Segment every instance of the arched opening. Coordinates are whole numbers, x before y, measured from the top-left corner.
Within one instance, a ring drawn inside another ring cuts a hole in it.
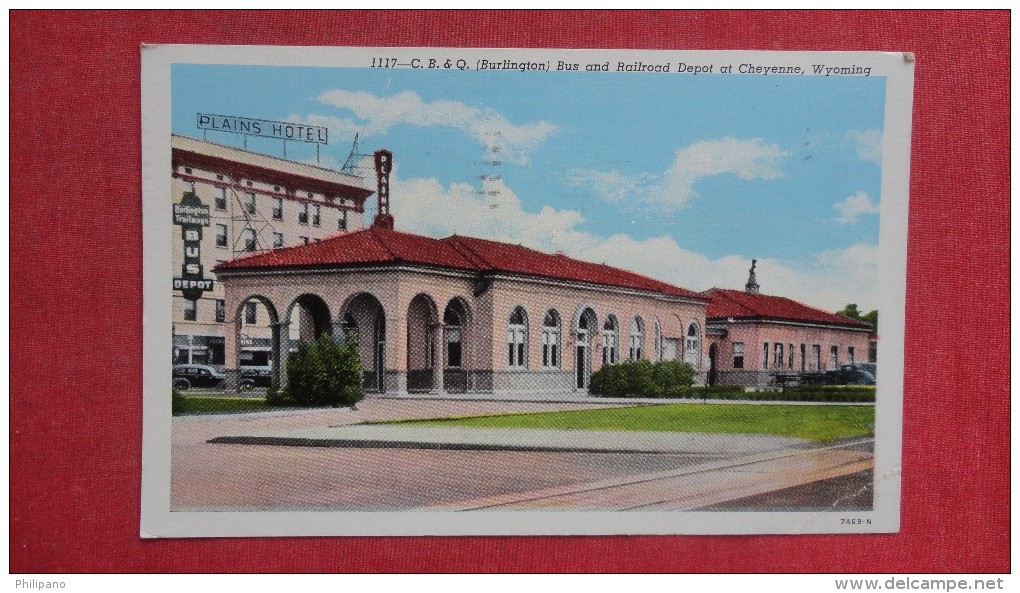
[[[466,392],[468,384],[467,377],[468,372],[466,361],[467,354],[465,350],[469,317],[467,304],[462,298],[456,297],[449,301],[444,311],[443,319],[444,371],[443,383],[445,391],[460,393]]]
[[[609,313],[603,326],[603,338],[602,361],[603,365],[618,363],[619,339],[619,324],[615,315]]]
[[[717,364],[718,348],[717,344],[712,344],[709,349],[709,370],[707,380],[708,386],[714,386],[717,382],[717,377],[718,371]]]
[[[561,364],[561,323],[559,313],[554,309],[550,309],[545,316],[542,327],[542,366],[548,368],[559,368]]]
[[[593,309],[589,308],[584,308],[577,317],[577,324],[574,330],[577,336],[575,355],[576,388],[581,389],[587,389],[591,375],[593,338],[598,326],[597,317]]]
[[[332,335],[333,331],[329,309],[324,300],[319,296],[312,294],[303,294],[295,299],[288,309],[287,321],[288,325],[288,352],[295,352],[300,343],[317,339],[323,335]]]
[[[429,391],[435,387],[436,353],[436,332],[439,322],[437,308],[432,298],[422,293],[415,296],[409,304],[407,315],[407,391]]]
[[[633,361],[642,359],[644,355],[644,321],[638,316],[631,321],[628,338],[629,344],[629,359]]]
[[[380,302],[375,296],[368,293],[358,293],[347,300],[341,312],[341,329],[347,337],[355,339],[363,372],[363,389],[367,391],[384,392],[386,387],[385,383],[386,337],[386,323],[384,310]]]
[[[696,322],[691,322],[688,327],[686,334],[686,341],[684,353],[684,360],[690,364],[696,369],[701,369],[701,353],[700,349],[701,343],[701,337],[700,328]]]
[[[235,352],[229,354],[235,363],[236,375],[231,376],[228,371],[227,386],[231,389],[239,385],[240,378],[244,375],[253,374],[270,377],[272,381],[281,386],[286,383],[285,370],[280,362],[285,358],[280,319],[276,308],[268,298],[260,295],[252,295],[242,301],[235,312],[233,322],[236,337]]]

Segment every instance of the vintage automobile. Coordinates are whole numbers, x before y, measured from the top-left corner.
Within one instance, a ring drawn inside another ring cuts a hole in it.
[[[174,388],[180,390],[186,390],[192,387],[218,387],[223,384],[225,378],[224,374],[214,368],[205,365],[193,364],[173,365],[172,372],[172,383]]]
[[[268,387],[272,381],[272,367],[268,366],[251,366],[247,367],[241,367],[240,372],[240,379],[238,385],[241,390],[248,390],[260,387]]]

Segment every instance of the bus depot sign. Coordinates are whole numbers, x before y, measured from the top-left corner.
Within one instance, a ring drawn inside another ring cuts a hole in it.
[[[287,141],[296,141],[320,144],[328,144],[328,128],[295,123],[230,116],[197,113],[197,125],[199,129],[210,130],[271,138]]]
[[[173,205],[173,223],[181,227],[184,254],[181,277],[173,277],[173,290],[182,292],[185,299],[196,301],[204,292],[213,291],[213,280],[204,277],[201,261],[201,251],[202,228],[210,225],[210,208],[203,204],[194,191],[184,192],[181,202]]]

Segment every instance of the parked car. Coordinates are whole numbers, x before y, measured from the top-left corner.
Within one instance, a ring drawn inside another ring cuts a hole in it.
[[[826,373],[829,380],[830,384],[843,385],[875,385],[876,381],[875,374],[866,369],[865,365],[870,363],[856,363],[841,366],[839,370],[830,371]]]
[[[268,366],[262,366],[258,367],[242,367],[240,370],[240,377],[239,386],[241,390],[249,390],[258,387],[268,387],[272,381],[272,368]]]
[[[192,387],[217,387],[223,384],[225,377],[223,373],[211,367],[205,365],[191,364],[184,365],[175,365],[172,370],[172,379],[174,388],[180,390],[186,390]]]

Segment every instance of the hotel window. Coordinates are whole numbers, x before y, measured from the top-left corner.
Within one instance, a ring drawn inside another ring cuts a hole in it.
[[[308,224],[309,214],[309,204],[306,202],[301,202],[299,207],[298,222],[301,224]]]
[[[788,363],[788,367],[791,371],[794,367],[794,361],[795,345],[791,343],[789,346],[788,354],[789,358]]]
[[[225,299],[215,299],[215,318],[216,322],[225,322],[226,315],[225,304]]]
[[[632,321],[629,330],[629,354],[630,360],[640,360],[643,356],[643,343],[644,327],[643,320],[639,317],[635,317]]]
[[[185,299],[183,306],[183,314],[184,320],[189,321],[197,321],[197,302],[189,299]]]
[[[835,370],[839,368],[838,355],[838,346],[833,344],[830,348],[829,370]]]
[[[250,228],[245,228],[243,232],[244,250],[250,252],[256,250],[256,237],[254,229]]]
[[[273,197],[273,201],[272,218],[279,220],[283,218],[283,201],[282,197]]]
[[[283,234],[279,232],[273,232],[273,247],[274,249],[283,247]]]
[[[547,313],[543,322],[542,333],[542,367],[559,368],[560,335],[560,319],[558,313],[554,310],[549,310]]]
[[[312,224],[315,226],[320,226],[321,222],[321,206],[318,204],[314,204],[312,207]]]
[[[769,342],[764,342],[763,346],[763,351],[762,368],[767,370],[769,363]]]
[[[339,213],[338,224],[338,230],[342,231],[346,231],[348,226],[347,219],[347,211],[342,209]]]
[[[820,351],[821,353],[820,345],[816,344],[812,346],[812,354],[810,370],[813,372],[821,370],[820,363]]]
[[[527,318],[523,307],[517,306],[509,317],[507,334],[508,352],[508,366],[514,368],[522,368],[526,367],[527,324]]]
[[[850,364],[854,364],[855,362],[855,349],[852,345],[847,348],[848,359],[848,363]]]
[[[217,247],[228,247],[227,225],[223,224],[217,224],[216,227],[215,243]]]
[[[774,346],[774,354],[775,362],[774,366],[775,370],[780,371],[784,368],[784,345],[781,343],[776,343]]]
[[[744,343],[740,342],[735,342],[733,345],[733,368],[737,369],[744,368]]]
[[[255,214],[257,205],[256,198],[256,194],[253,192],[246,192],[246,201],[245,208],[248,214]]]
[[[227,188],[224,186],[217,187],[218,192],[215,198],[215,208],[218,210],[227,210]]]
[[[302,241],[303,245],[308,245],[310,241],[309,242],[309,237],[304,236],[300,236],[299,239]]]
[[[603,327],[603,354],[602,359],[603,365],[608,364],[615,364],[618,360],[618,350],[619,344],[617,318],[613,315],[609,315],[606,320]]]
[[[257,323],[257,303],[254,301],[249,301],[245,303],[245,324],[253,324]]]

